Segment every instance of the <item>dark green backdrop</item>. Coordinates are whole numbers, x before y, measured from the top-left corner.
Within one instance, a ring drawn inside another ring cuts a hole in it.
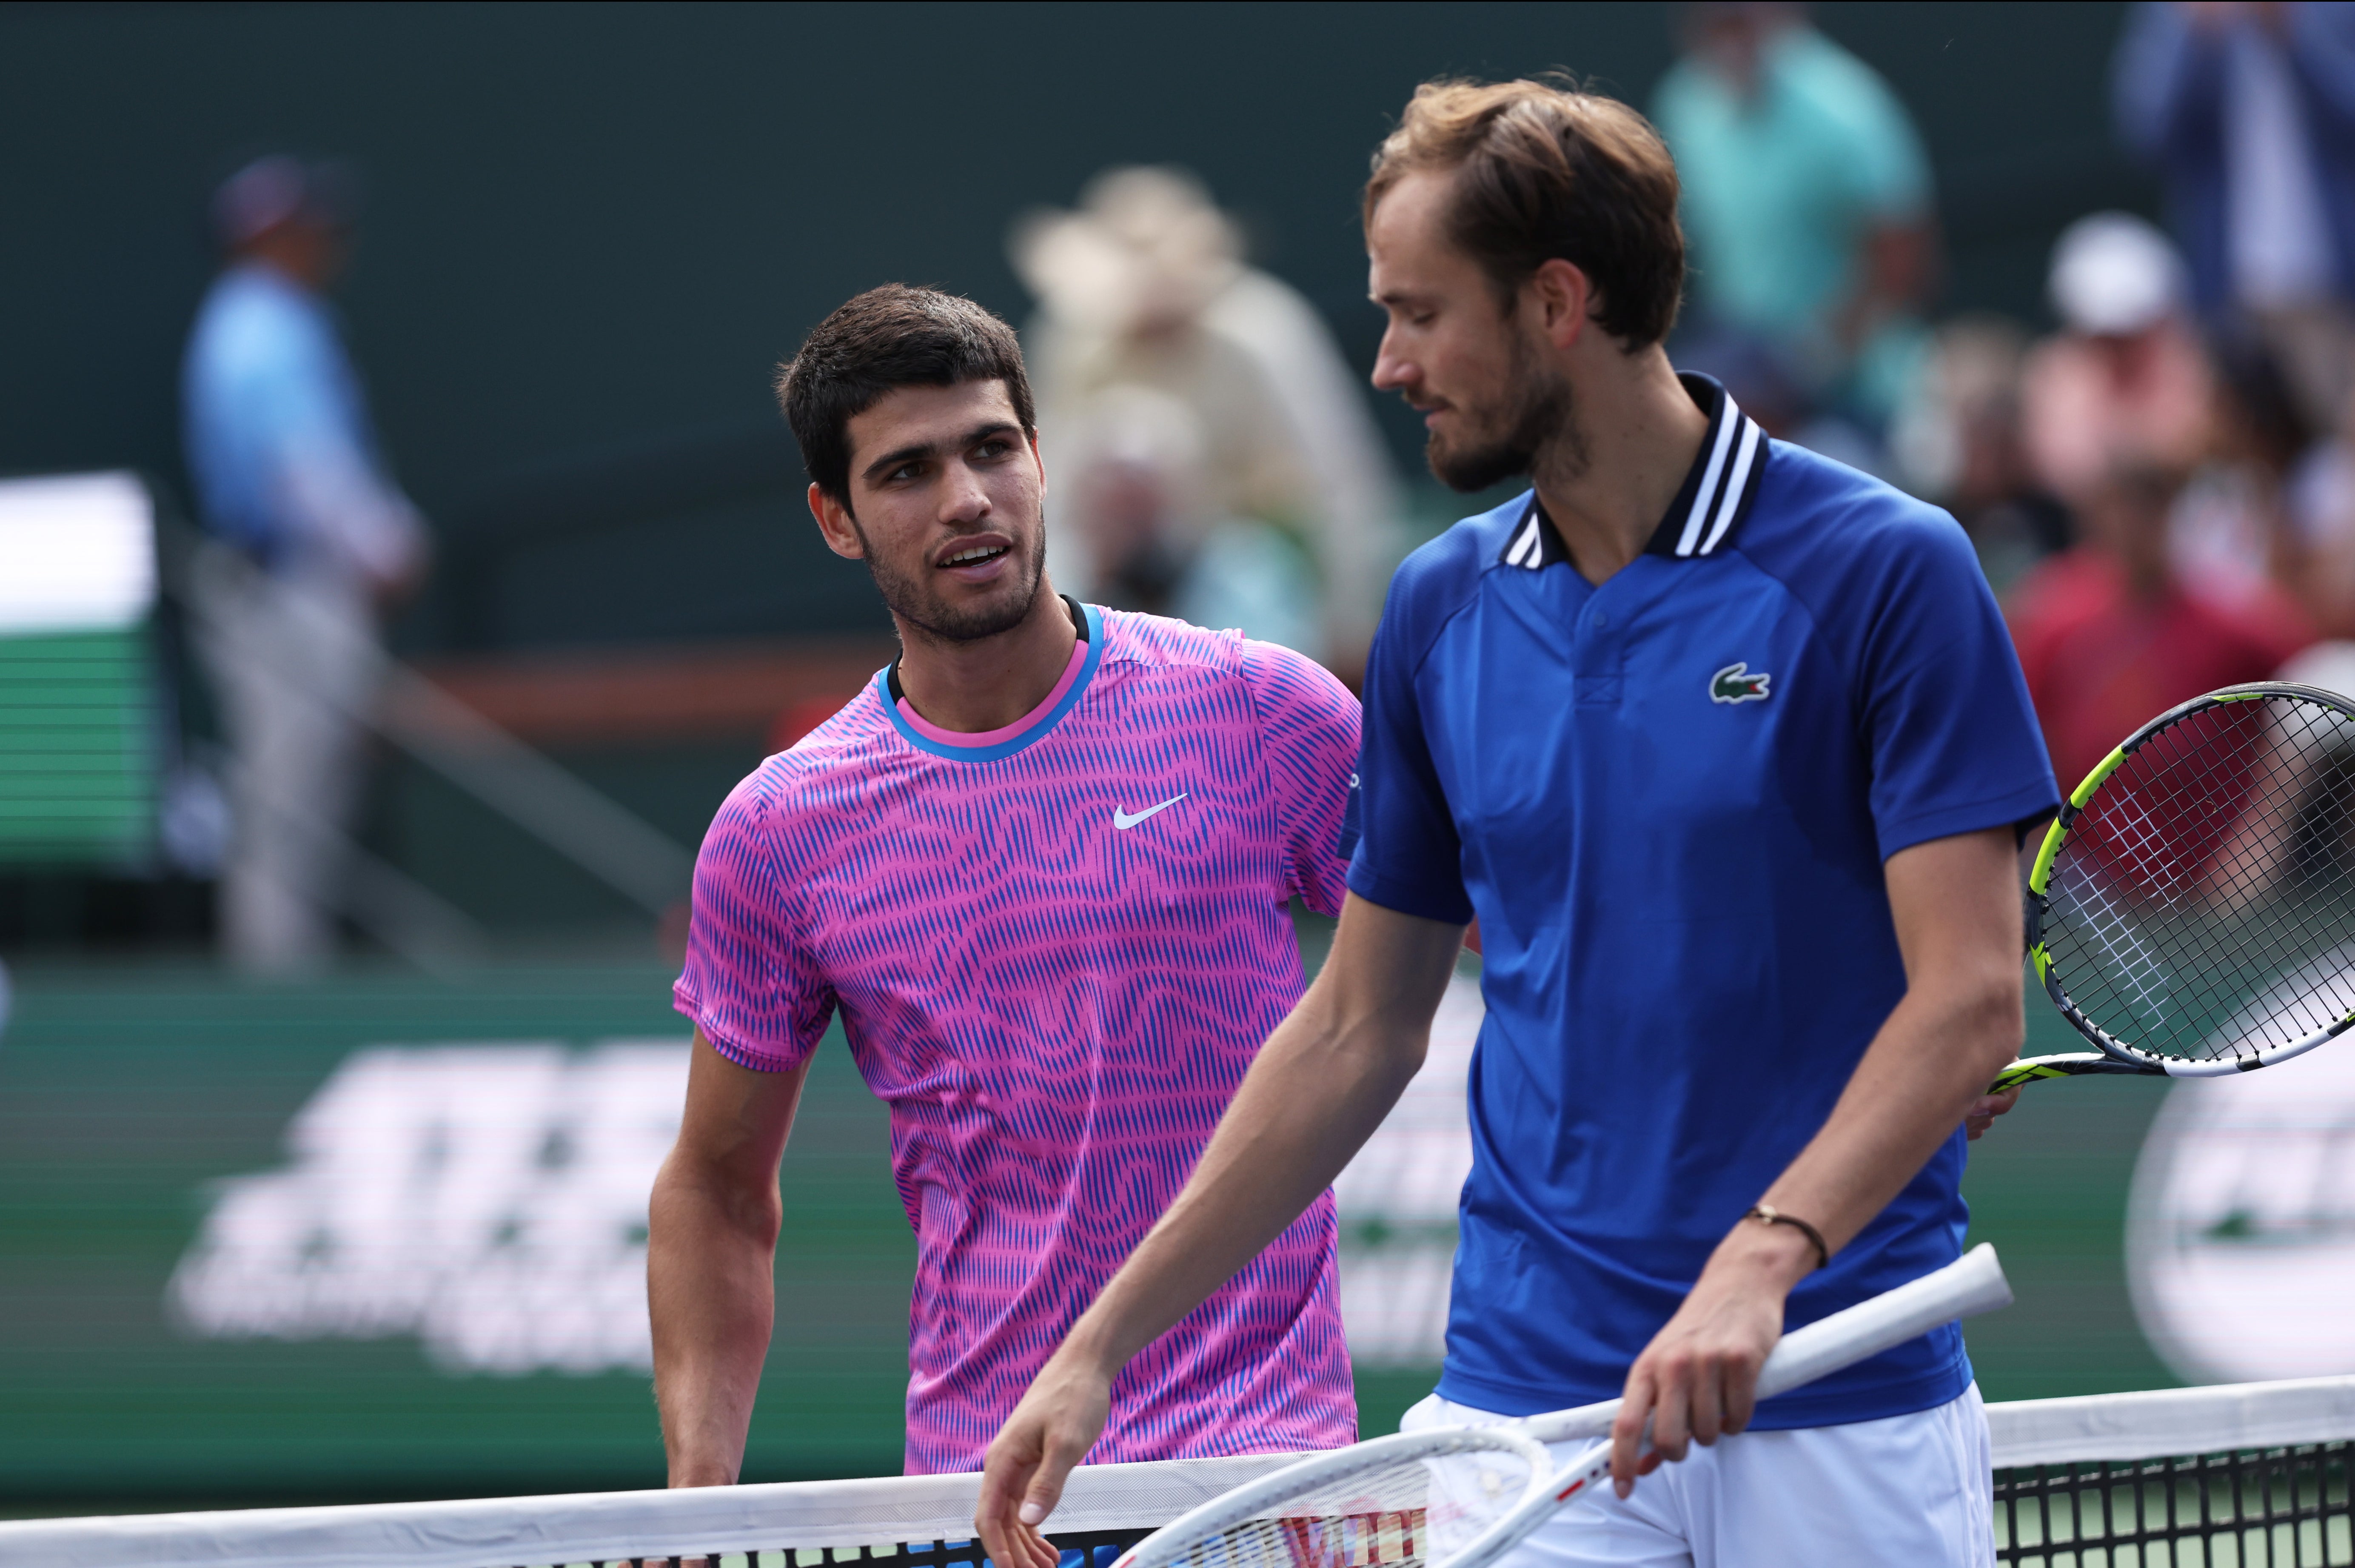
[[[1641,104],[1671,53],[1669,8],[1654,5],[218,5],[0,8],[0,471],[132,464],[176,476],[174,376],[180,341],[208,268],[197,215],[208,184],[241,153],[281,144],[356,159],[373,192],[363,252],[343,297],[392,453],[453,544],[490,497],[560,475],[580,458],[762,422],[770,368],[819,315],[850,293],[890,278],[943,283],[1018,318],[1028,306],[1001,249],[1008,219],[1028,206],[1069,203],[1092,172],[1118,161],[1188,164],[1246,219],[1259,257],[1316,300],[1354,355],[1369,363],[1376,317],[1365,304],[1354,201],[1369,152],[1417,80],[1444,71],[1508,75],[1563,65]],[[2117,5],[1822,5],[1821,23],[1889,76],[1920,119],[1936,166],[1953,261],[1945,305],[2039,312],[2042,252],[2067,218],[2147,194],[2110,146],[2104,85]],[[819,550],[791,506],[714,507],[533,552],[494,607],[503,641],[739,635],[879,624],[871,596]],[[447,639],[464,562],[404,628],[412,645]]]

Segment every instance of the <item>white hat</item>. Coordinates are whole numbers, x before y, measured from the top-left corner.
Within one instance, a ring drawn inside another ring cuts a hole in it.
[[[1197,177],[1181,169],[1162,166],[1129,166],[1106,169],[1088,183],[1078,211],[1037,210],[1018,219],[1009,237],[1009,252],[1018,273],[1050,313],[1074,324],[1119,333],[1189,320],[1234,281],[1241,270],[1241,237]]]
[[[2179,253],[2164,233],[2141,218],[2113,210],[2080,219],[2064,230],[2054,246],[2048,289],[2053,307],[2068,328],[2085,335],[2123,336],[2143,331],[2178,311],[2187,295],[2186,272]]]

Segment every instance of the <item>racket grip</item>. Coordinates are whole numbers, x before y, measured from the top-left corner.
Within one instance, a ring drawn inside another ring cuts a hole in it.
[[[1757,1397],[1769,1398],[1898,1346],[1945,1323],[2007,1307],[2015,1299],[1991,1244],[1982,1243],[1952,1264],[1786,1334],[1771,1353],[1760,1375]]]
[[[1947,1322],[2007,1307],[2014,1298],[1992,1245],[1983,1243],[1952,1264],[1785,1334],[1772,1351],[1760,1373],[1755,1397],[1764,1401],[1898,1346]],[[1529,1418],[1520,1424],[1538,1442],[1554,1443],[1597,1438],[1608,1434],[1623,1403],[1615,1399]]]

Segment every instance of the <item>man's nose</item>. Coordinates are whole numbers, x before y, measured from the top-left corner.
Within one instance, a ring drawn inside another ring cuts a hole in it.
[[[991,499],[980,475],[969,465],[960,464],[951,466],[949,481],[942,497],[942,519],[953,523],[970,522],[988,514],[992,508]]]
[[[1379,347],[1371,378],[1371,384],[1377,389],[1386,391],[1406,388],[1414,380],[1419,373],[1413,366],[1394,351],[1392,345],[1392,333],[1386,331]]]

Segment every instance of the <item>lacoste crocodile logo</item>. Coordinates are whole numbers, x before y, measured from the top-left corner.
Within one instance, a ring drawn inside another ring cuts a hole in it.
[[[1764,700],[1770,696],[1769,684],[1773,677],[1766,672],[1750,673],[1745,662],[1736,662],[1715,672],[1709,686],[1711,701],[1728,704]]]

